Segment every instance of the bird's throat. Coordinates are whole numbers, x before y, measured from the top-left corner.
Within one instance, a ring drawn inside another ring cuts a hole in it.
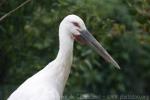
[[[63,36],[59,36],[59,51],[57,56],[55,60],[56,63],[57,61],[56,72],[57,70],[57,75],[56,79],[57,77],[57,82],[59,89],[59,90],[62,94],[67,80],[69,76],[71,68],[73,57],[73,43],[74,41],[68,36],[67,38],[67,35],[64,39]]]

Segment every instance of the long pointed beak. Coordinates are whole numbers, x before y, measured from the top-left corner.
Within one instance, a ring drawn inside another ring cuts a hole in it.
[[[91,34],[89,31],[85,30],[84,31],[80,31],[81,35],[81,38],[91,47],[101,56],[108,62],[112,64],[119,69],[120,69],[120,66],[118,64],[109,54],[102,46]]]

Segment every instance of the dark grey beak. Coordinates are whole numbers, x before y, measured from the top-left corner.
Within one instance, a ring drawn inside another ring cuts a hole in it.
[[[120,69],[120,67],[117,63],[108,53],[97,40],[93,37],[89,31],[85,30],[84,31],[80,31],[81,35],[81,38],[91,47],[101,56],[108,62],[109,62],[119,69]]]

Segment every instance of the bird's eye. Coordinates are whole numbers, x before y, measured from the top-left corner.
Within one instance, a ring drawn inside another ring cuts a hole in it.
[[[79,29],[80,27],[80,25],[76,22],[72,22],[74,26],[78,27]]]

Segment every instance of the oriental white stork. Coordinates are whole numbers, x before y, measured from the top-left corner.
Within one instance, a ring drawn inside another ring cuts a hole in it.
[[[74,40],[76,40],[80,42],[83,42],[91,47],[100,55],[107,61],[113,64],[115,67],[120,68],[119,66],[101,45],[89,32],[86,27],[82,19],[79,17],[75,15],[69,15],[65,17],[60,24],[59,29],[59,51],[57,56],[56,59],[51,62],[44,68],[40,71],[31,77],[26,80],[23,84],[12,93],[8,99],[9,100],[61,100],[63,95],[64,88],[70,72],[73,56],[73,48]]]

